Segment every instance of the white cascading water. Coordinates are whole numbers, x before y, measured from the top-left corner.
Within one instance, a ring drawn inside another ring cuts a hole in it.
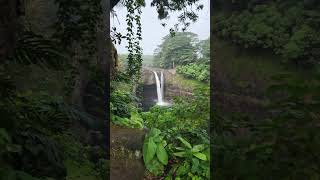
[[[164,74],[162,70],[161,73],[161,84],[160,82],[161,88],[161,95],[163,99],[164,97]]]
[[[154,70],[153,72],[155,76],[156,82],[157,92],[158,100],[158,104],[162,104],[163,102],[162,92],[160,84],[160,81],[158,76],[156,72]]]

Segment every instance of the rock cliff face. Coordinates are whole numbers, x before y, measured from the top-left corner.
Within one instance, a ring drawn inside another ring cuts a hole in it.
[[[155,84],[155,80],[154,75],[152,71],[154,69],[149,68],[147,69],[142,69],[141,77],[140,82],[145,85],[151,85]]]
[[[177,77],[176,71],[175,69],[171,69],[166,71],[165,76],[166,85],[165,88],[165,94],[166,98],[170,101],[172,100],[174,96],[192,96],[192,88],[189,87],[188,84],[184,84],[182,87],[181,83],[177,83],[179,80],[178,75]]]
[[[126,179],[135,180],[142,180],[145,174],[145,170],[142,158],[142,151],[143,142],[145,134],[145,131],[137,129],[123,128],[121,127],[111,126],[111,151],[110,158],[111,156],[110,179],[113,180],[128,180]]]
[[[183,86],[179,85],[181,84],[176,82],[180,80],[177,77],[175,69],[169,69],[149,68],[144,68],[142,71],[140,83],[144,85],[149,87],[151,86],[155,86],[154,88],[156,88],[156,85],[155,79],[154,75],[152,71],[154,71],[158,72],[163,71],[164,75],[165,83],[165,96],[169,101],[171,100],[173,96],[187,96],[192,95],[192,88],[189,88],[187,84]],[[156,89],[154,89],[155,93]]]

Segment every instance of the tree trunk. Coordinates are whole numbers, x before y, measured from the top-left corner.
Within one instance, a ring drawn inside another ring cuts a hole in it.
[[[110,148],[110,118],[111,120],[110,113],[110,72],[111,48],[110,27],[110,1],[108,0],[102,0],[101,3],[102,8],[103,12],[102,17],[102,27],[100,31],[98,31],[98,36],[100,36],[103,38],[100,38],[98,47],[99,51],[99,57],[101,64],[102,71],[105,76],[104,99],[104,107],[106,114],[104,123],[105,125],[105,131],[103,132],[105,139],[106,143],[107,155],[107,159],[109,159],[110,155],[109,146]]]

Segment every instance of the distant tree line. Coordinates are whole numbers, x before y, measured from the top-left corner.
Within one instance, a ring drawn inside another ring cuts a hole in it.
[[[188,78],[192,78],[201,81],[208,81],[209,77],[210,48],[209,38],[204,40],[199,41],[198,35],[190,32],[176,32],[174,36],[170,34],[164,37],[162,42],[155,51],[154,56],[154,65],[158,67],[165,68],[177,68],[177,72],[183,75]]]

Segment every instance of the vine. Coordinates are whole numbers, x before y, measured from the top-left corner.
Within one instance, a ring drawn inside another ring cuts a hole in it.
[[[140,74],[140,70],[142,66],[142,49],[140,45],[140,41],[142,40],[142,36],[141,17],[142,12],[141,9],[141,5],[142,4],[137,1],[131,0],[126,0],[125,3],[128,12],[126,17],[127,27],[127,33],[125,37],[128,42],[127,48],[129,53],[127,58],[128,60],[128,64],[127,71],[129,76],[133,78],[134,81],[139,79]],[[134,22],[136,25],[136,32],[134,32]]]

